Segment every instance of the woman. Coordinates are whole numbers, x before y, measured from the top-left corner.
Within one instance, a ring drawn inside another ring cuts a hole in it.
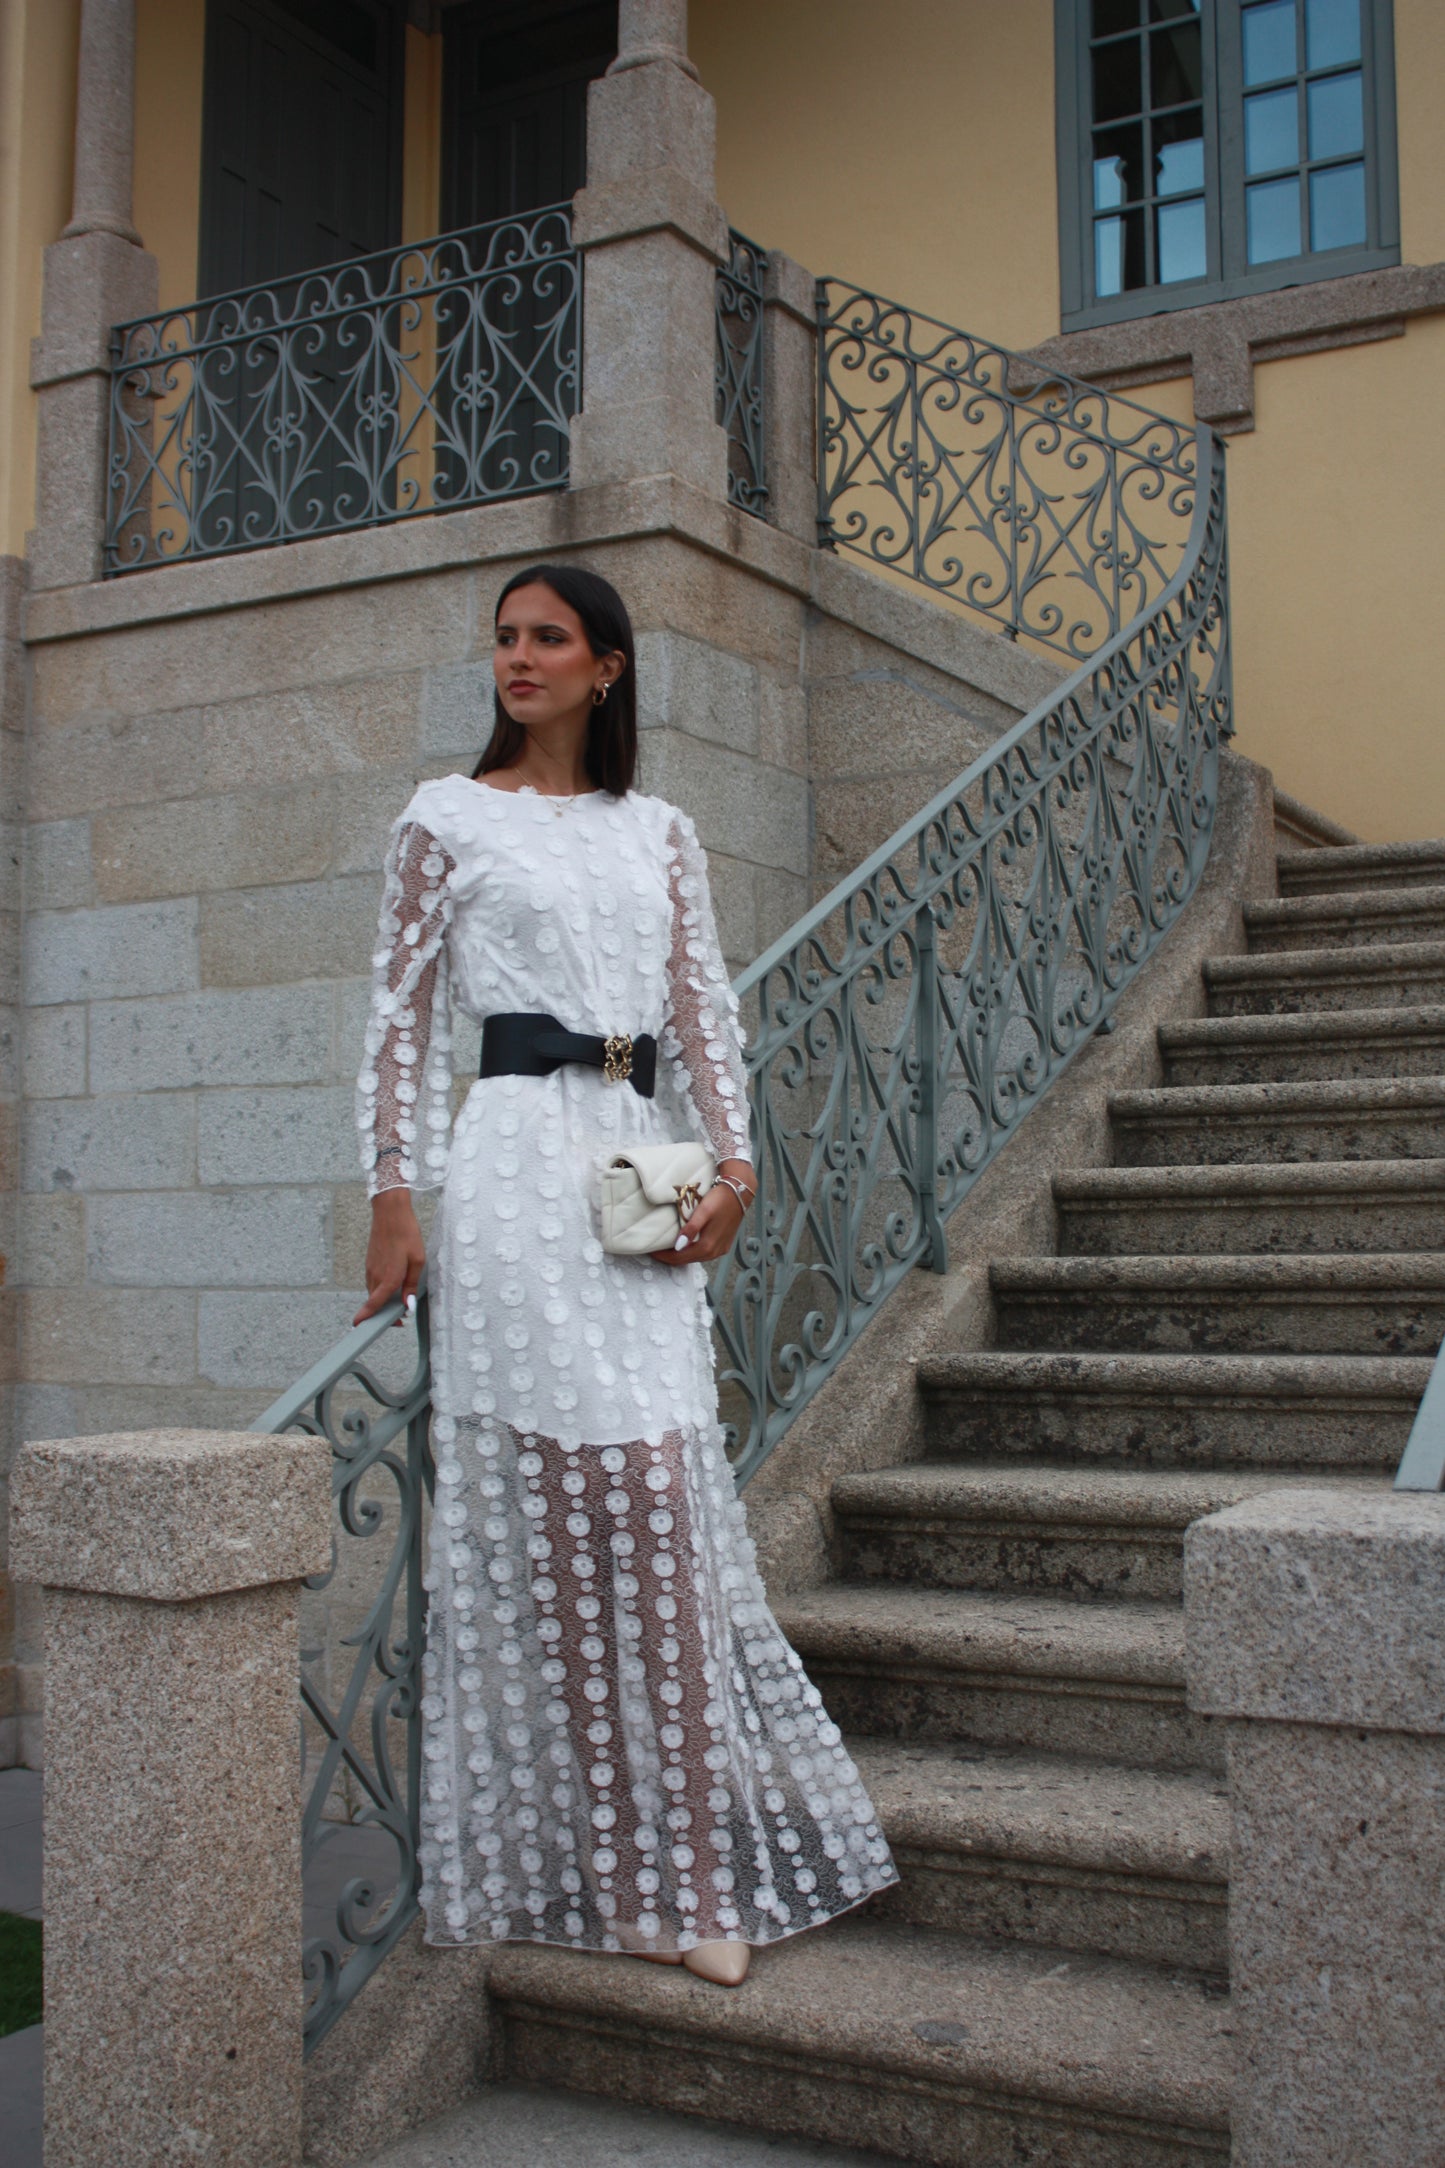
[[[736,1006],[719,953],[702,852],[686,815],[631,788],[637,754],[633,639],[621,598],[596,574],[550,566],[520,574],[502,591],[495,631],[496,726],[476,773],[423,783],[397,824],[389,856],[358,1114],[374,1209],[361,1320],[416,1286],[426,1255],[410,1191],[442,1186],[431,1246],[436,1501],[431,1534],[421,1853],[429,1942],[530,1939],[647,1955],[728,1985],[744,1978],[751,1948],[834,1916],[896,1879],[884,1837],[836,1730],[769,1612],[721,1443],[703,1267],[732,1245],[755,1186]],[[600,1169],[619,1148],[700,1135],[719,1160],[718,1179],[682,1226],[675,1247],[651,1258],[605,1255],[597,1235]],[[451,1131],[450,998],[484,1022],[482,1072]],[[589,1036],[559,1048],[556,1030]]]

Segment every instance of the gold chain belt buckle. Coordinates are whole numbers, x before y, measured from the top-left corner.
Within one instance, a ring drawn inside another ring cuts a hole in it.
[[[630,1034],[622,1033],[609,1036],[604,1040],[604,1055],[603,1072],[606,1080],[615,1083],[629,1080],[632,1072],[633,1042]]]
[[[697,1209],[701,1202],[703,1193],[698,1182],[688,1182],[674,1186],[680,1222],[685,1223]]]

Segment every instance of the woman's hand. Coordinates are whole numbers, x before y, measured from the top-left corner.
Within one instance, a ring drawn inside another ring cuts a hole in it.
[[[680,1230],[684,1246],[652,1253],[653,1261],[675,1266],[711,1262],[725,1255],[734,1242],[744,1215],[744,1207],[736,1192],[723,1181],[716,1182]],[[726,1161],[719,1168],[719,1173],[735,1176],[751,1193],[757,1177],[750,1163],[743,1161]]]
[[[353,1321],[358,1325],[374,1315],[393,1298],[414,1295],[426,1260],[425,1245],[408,1188],[400,1187],[379,1193],[372,1201],[372,1224],[365,1264],[367,1299]]]

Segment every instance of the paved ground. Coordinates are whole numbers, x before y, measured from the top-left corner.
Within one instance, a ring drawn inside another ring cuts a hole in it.
[[[717,2123],[519,2086],[493,2086],[468,2105],[430,2124],[368,2163],[366,2168],[683,2168],[832,2168],[886,2168],[879,2156],[779,2139]]]
[[[41,1917],[41,1779],[35,1772],[15,1769],[0,1771],[0,1909],[36,1918]],[[4,2133],[4,2168],[42,2168],[42,2027],[34,2026],[0,2039],[0,2128]]]
[[[367,2168],[678,2168],[684,2161],[688,2168],[883,2168],[876,2156],[787,2142],[723,2125],[519,2086],[497,2086],[387,2151]],[[31,1771],[0,1770],[0,1909],[41,1916],[41,1778]],[[37,2026],[0,2039],[0,2123],[4,2168],[42,2168],[42,2028]],[[342,1843],[327,1876],[364,1871],[370,1859],[353,1859]],[[315,1905],[322,1892],[307,1892]]]

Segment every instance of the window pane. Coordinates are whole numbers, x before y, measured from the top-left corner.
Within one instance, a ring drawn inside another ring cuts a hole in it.
[[[1181,16],[1192,15],[1199,16],[1202,0],[1149,0],[1148,12],[1149,20],[1154,23],[1171,21]]]
[[[1275,261],[1301,254],[1300,219],[1300,192],[1298,180],[1292,176],[1286,179],[1252,185],[1246,190],[1248,257],[1252,265]]]
[[[1141,40],[1130,37],[1117,44],[1097,48],[1093,55],[1094,119],[1099,122],[1122,118],[1141,111]]]
[[[1295,0],[1265,0],[1265,4],[1245,8],[1242,19],[1244,80],[1246,88],[1295,74],[1297,69],[1295,20]]]
[[[1154,108],[1177,105],[1202,97],[1202,65],[1200,27],[1195,19],[1172,28],[1156,31],[1151,36],[1151,103]]]
[[[1161,205],[1157,212],[1156,236],[1160,284],[1203,278],[1207,270],[1204,199],[1198,198],[1186,202]]]
[[[1361,46],[1359,0],[1306,0],[1306,36],[1307,64],[1310,70],[1347,64],[1361,59]]]
[[[1315,171],[1310,177],[1311,249],[1317,251],[1360,245],[1366,241],[1365,168],[1361,163]]]
[[[1309,154],[1312,159],[1335,158],[1364,150],[1364,129],[1361,73],[1356,73],[1315,80],[1308,85],[1308,118]]]
[[[1095,221],[1095,280],[1097,296],[1102,299],[1146,285],[1143,211],[1133,211],[1121,217],[1106,218]]]
[[[1163,117],[1154,123],[1155,193],[1162,197],[1202,191],[1204,184],[1204,148],[1201,110],[1194,108]]]
[[[1092,18],[1092,33],[1095,38],[1108,36],[1120,31],[1138,27],[1140,19],[1139,0],[1093,0]]]
[[[1111,209],[1141,199],[1145,193],[1144,178],[1143,123],[1135,122],[1122,127],[1096,132],[1093,169],[1094,205],[1095,210]]]
[[[1251,175],[1298,164],[1298,90],[1292,85],[1286,89],[1256,95],[1245,100],[1245,171]]]

